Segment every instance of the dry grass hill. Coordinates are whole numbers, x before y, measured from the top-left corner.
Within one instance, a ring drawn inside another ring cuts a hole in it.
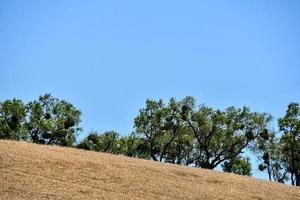
[[[171,199],[201,199],[205,200],[214,199],[249,199],[253,200],[272,199],[276,200],[283,199],[300,199],[300,188],[279,184],[271,183],[267,181],[209,170],[159,163],[151,161],[129,158],[121,156],[60,147],[39,145],[21,142],[4,141],[0,139],[0,199]]]

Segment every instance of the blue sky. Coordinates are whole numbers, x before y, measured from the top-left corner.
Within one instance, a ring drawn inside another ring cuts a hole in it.
[[[0,100],[16,97],[22,99],[26,102],[35,99],[41,94],[50,92],[56,97],[68,100],[83,112],[82,125],[84,132],[80,137],[92,130],[104,131],[113,129],[123,134],[131,133],[133,125],[133,120],[139,109],[144,106],[146,98],[162,98],[167,99],[171,97],[182,98],[187,95],[193,95],[199,102],[218,108],[224,108],[231,105],[238,106],[248,105],[255,111],[268,112],[277,117],[282,116],[289,102],[293,101],[300,102],[300,1],[295,0],[279,1],[173,1],[63,1],[44,1],[0,0]]]

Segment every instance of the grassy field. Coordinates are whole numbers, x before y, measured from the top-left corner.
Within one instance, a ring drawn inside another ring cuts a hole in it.
[[[60,147],[31,144],[23,142],[16,142],[0,140],[0,199],[171,199],[201,199],[205,200],[214,199],[250,199],[248,200],[277,199],[300,199],[300,188],[278,184],[252,178],[208,170],[161,163],[151,161],[129,158],[121,156]]]

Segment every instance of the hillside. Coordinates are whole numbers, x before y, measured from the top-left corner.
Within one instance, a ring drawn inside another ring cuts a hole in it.
[[[32,144],[21,142],[4,141],[0,139],[0,199],[171,199],[259,199],[300,199],[300,188],[272,183],[265,181],[226,173],[216,172],[211,170],[199,169],[130,158],[122,156],[106,154],[68,148]]]

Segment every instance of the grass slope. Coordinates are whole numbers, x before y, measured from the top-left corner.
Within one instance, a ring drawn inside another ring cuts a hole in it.
[[[277,199],[300,199],[300,188],[272,183],[265,181],[226,173],[216,172],[211,170],[199,169],[130,158],[122,156],[106,154],[68,148],[32,144],[21,142],[6,141],[0,140],[0,199],[171,199],[201,199],[205,200],[214,199]]]

